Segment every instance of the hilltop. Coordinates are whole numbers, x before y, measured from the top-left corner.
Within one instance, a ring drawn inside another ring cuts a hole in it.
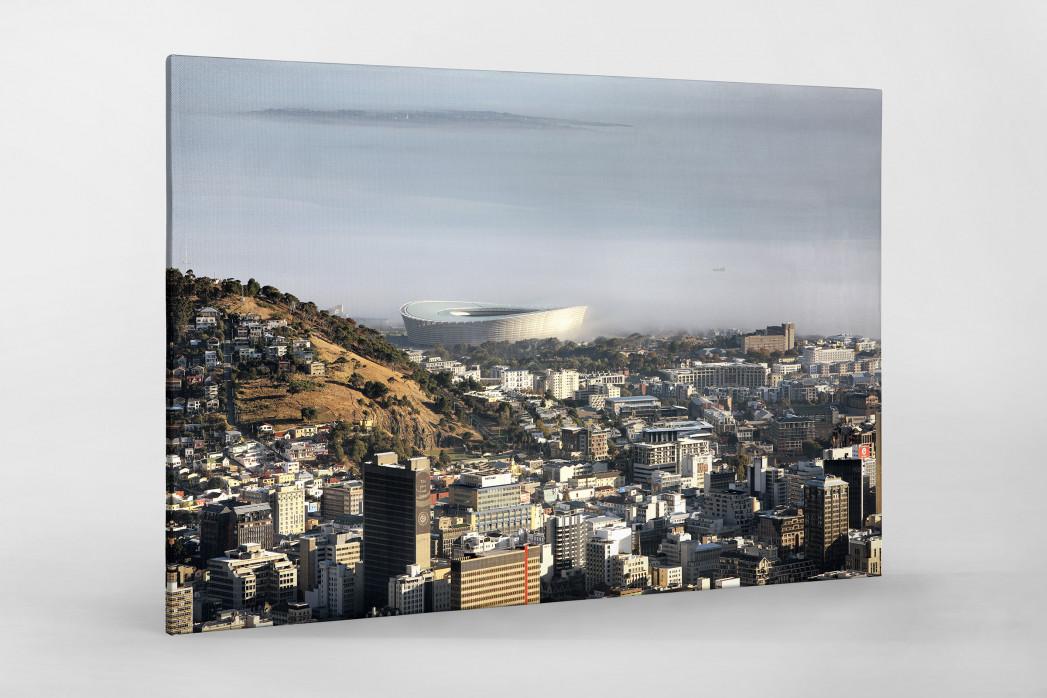
[[[403,352],[389,344],[379,332],[317,309],[314,303],[301,301],[270,286],[261,286],[252,279],[245,284],[234,280],[219,282],[168,269],[168,309],[169,353],[176,353],[190,338],[184,329],[203,306],[219,311],[219,322],[210,334],[219,338],[227,350],[237,328],[248,319],[263,325],[273,320],[282,324],[272,332],[290,342],[308,339],[309,347],[295,358],[288,350],[282,371],[274,357],[223,356],[232,366],[229,376],[233,383],[236,406],[235,426],[253,433],[254,427],[266,422],[278,430],[302,424],[341,422],[361,432],[387,432],[399,450],[427,452],[439,447],[461,445],[468,429],[459,424],[453,410],[436,411],[439,390],[428,373],[409,360]],[[323,363],[323,375],[309,375],[311,361]]]

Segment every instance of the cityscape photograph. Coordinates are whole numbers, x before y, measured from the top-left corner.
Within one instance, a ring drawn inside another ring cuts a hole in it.
[[[572,601],[616,603],[620,597],[878,577],[882,570],[880,251],[881,94],[878,90],[285,62],[170,56],[167,67],[169,198],[166,276],[165,629],[177,634]]]

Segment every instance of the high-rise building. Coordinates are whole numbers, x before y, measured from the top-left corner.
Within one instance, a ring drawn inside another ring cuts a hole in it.
[[[301,534],[305,532],[305,516],[306,512],[305,497],[305,491],[294,485],[278,485],[272,488],[262,488],[245,492],[243,496],[248,503],[264,503],[269,505],[272,513],[274,533],[278,535],[288,536]]]
[[[772,467],[770,463],[771,459],[766,456],[755,456],[747,469],[748,481],[750,488],[750,494],[760,500],[761,508],[769,509],[786,504],[788,500],[788,486],[785,469]]]
[[[812,440],[816,437],[815,430],[815,422],[813,418],[790,415],[775,416],[769,423],[767,439],[774,444],[776,454],[784,456],[799,456],[803,454],[803,441]]]
[[[578,390],[580,377],[577,371],[568,369],[562,371],[550,370],[546,371],[546,390],[551,393],[554,398],[560,400],[572,399],[574,391]]]
[[[315,588],[318,582],[318,574],[319,564],[325,561],[331,561],[341,564],[357,563],[361,561],[362,540],[349,533],[306,534],[299,538],[299,562],[298,585],[303,592]]]
[[[541,599],[541,573],[542,561],[541,546],[526,545],[520,548],[509,550],[496,550],[451,561],[451,609],[462,610],[503,606],[538,604]]]
[[[634,482],[648,484],[654,472],[661,471],[681,475],[681,461],[689,456],[695,456],[704,463],[711,460],[711,450],[710,441],[713,436],[710,424],[699,422],[681,422],[660,427],[648,427],[643,430],[643,441],[632,446],[632,470]]]
[[[558,573],[569,569],[586,567],[586,547],[588,535],[588,530],[584,516],[578,512],[571,514],[560,514],[552,516],[546,521],[546,543],[551,544],[554,561],[554,568]]]
[[[823,461],[823,469],[826,475],[836,476],[844,480],[848,486],[848,527],[856,529],[863,528],[867,513],[865,504],[869,503],[871,487],[870,480],[871,468],[864,467],[863,460],[856,458],[846,458],[844,459],[827,459]]]
[[[201,511],[199,527],[200,543],[200,555],[205,562],[211,558],[223,556],[226,551],[247,544],[257,544],[263,549],[271,549],[274,544],[274,535],[272,510],[268,503],[250,503],[238,501],[205,505]]]
[[[480,532],[496,530],[508,533],[522,529],[530,531],[540,525],[540,508],[524,501],[521,484],[513,481],[513,477],[506,473],[487,475],[469,473],[463,475],[448,488],[448,515],[462,518],[469,527]]]
[[[364,615],[363,590],[361,575],[361,563],[338,563],[331,560],[326,560],[318,564],[316,573],[317,579],[316,588],[306,592],[305,597],[321,618],[354,618]]]
[[[773,509],[756,512],[756,524],[754,534],[754,540],[758,543],[762,543],[776,548],[780,559],[786,559],[804,553],[804,519],[802,511],[796,507],[780,506]]]
[[[182,634],[193,633],[193,588],[179,586],[177,568],[169,566],[166,573],[165,629],[168,634]]]
[[[713,518],[722,519],[726,526],[737,526],[742,536],[751,536],[755,525],[754,513],[757,505],[756,499],[745,492],[733,490],[713,490],[705,492],[705,514]]]
[[[829,475],[822,475],[809,480],[803,487],[804,542],[805,557],[813,562],[819,572],[839,570],[844,567],[848,550],[848,505],[849,497],[847,484],[843,479]]]
[[[323,519],[332,519],[344,515],[360,515],[363,511],[363,482],[356,480],[352,480],[331,485],[323,489],[321,497],[321,515]]]
[[[784,352],[795,347],[795,328],[793,323],[784,323],[779,326],[768,326],[764,331],[741,336],[742,350],[746,352],[754,350],[758,351],[762,350]]]
[[[409,565],[416,565],[422,569],[430,568],[430,506],[431,472],[428,458],[411,458],[406,465],[397,464],[397,455],[392,452],[376,454],[375,460],[364,464],[364,528],[363,555],[365,586],[364,598],[367,608],[382,608],[387,604],[389,579],[403,574]]]

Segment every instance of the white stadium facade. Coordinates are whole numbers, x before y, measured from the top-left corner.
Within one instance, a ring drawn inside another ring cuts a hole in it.
[[[478,345],[488,341],[515,341],[555,337],[562,340],[571,338],[579,332],[588,306],[577,306],[561,308],[534,308],[512,307],[488,303],[456,301],[416,301],[404,304],[400,310],[411,344],[428,346],[442,344],[449,347],[458,344]]]

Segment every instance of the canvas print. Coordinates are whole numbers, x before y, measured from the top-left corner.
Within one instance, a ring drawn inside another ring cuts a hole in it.
[[[882,570],[880,259],[881,93],[866,89],[304,63],[174,56],[168,58],[168,240],[166,270],[166,630],[173,634],[573,601],[603,604],[609,613],[627,596],[704,591],[693,603],[714,603],[721,589],[876,577]]]

